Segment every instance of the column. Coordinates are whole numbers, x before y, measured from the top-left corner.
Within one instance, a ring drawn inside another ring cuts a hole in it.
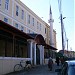
[[[15,56],[14,52],[15,54],[14,50],[15,46],[15,36],[13,34],[13,40],[12,44],[13,42],[12,47],[13,45],[12,52],[12,56]]]
[[[44,64],[44,46],[42,46],[42,64]]]
[[[29,55],[30,53],[31,64],[32,62],[32,42],[33,41],[29,40],[28,41],[30,45],[29,46],[29,53],[30,51]]]
[[[34,65],[36,65],[36,43],[34,43]]]
[[[42,45],[39,45],[40,53],[40,63],[42,66],[42,59],[43,55],[42,50]]]

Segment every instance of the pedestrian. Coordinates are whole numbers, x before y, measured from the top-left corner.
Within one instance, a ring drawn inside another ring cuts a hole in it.
[[[59,65],[59,57],[56,57],[56,61],[58,67]]]
[[[60,57],[62,58],[60,59],[62,66],[64,62],[64,57]]]
[[[48,67],[50,70],[51,71],[52,71],[53,61],[51,57],[49,57],[48,63]]]

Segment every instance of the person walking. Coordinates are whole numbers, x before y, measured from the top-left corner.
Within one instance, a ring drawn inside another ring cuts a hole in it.
[[[64,58],[65,57],[61,57],[60,62],[61,60],[61,64],[62,66],[65,61]]]
[[[58,67],[59,65],[59,57],[56,57],[56,61]]]
[[[48,63],[48,67],[50,70],[51,71],[52,71],[53,61],[51,57],[49,57]]]

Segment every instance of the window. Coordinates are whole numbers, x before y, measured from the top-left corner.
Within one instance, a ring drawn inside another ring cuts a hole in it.
[[[67,67],[68,75],[75,75],[75,64],[73,65],[69,65],[71,66]],[[66,70],[66,69],[65,68],[65,70]]]
[[[15,22],[15,27],[18,28],[18,24],[16,23]]]
[[[40,28],[38,27],[39,23],[37,21],[37,29]]]
[[[24,27],[22,25],[21,27],[21,31],[24,31]]]
[[[34,18],[32,18],[33,25],[34,27]]]
[[[49,53],[46,51],[44,55],[45,58],[49,58]]]
[[[13,44],[13,42],[12,38],[13,40],[12,36],[13,38],[12,34],[2,30],[0,30],[0,35],[1,33],[0,38],[0,56],[5,57],[11,57],[12,56],[12,52],[13,48],[12,49],[13,45],[12,42]]]
[[[41,29],[41,22],[40,24],[40,31]]]
[[[24,10],[22,10],[22,14],[21,18],[24,19]]]
[[[28,15],[28,24],[30,24],[30,15]]]
[[[16,16],[18,16],[19,8],[20,7],[16,6]]]
[[[18,37],[14,37],[16,38],[15,41],[14,53],[14,57],[22,57],[26,58],[27,56],[27,47],[26,49],[27,44],[27,40],[21,37],[17,36]]]
[[[30,30],[28,30],[28,33],[30,33]]]
[[[0,7],[1,5],[1,0],[0,1]]]
[[[4,18],[4,22],[8,23],[8,19],[6,18]]]
[[[46,27],[45,29],[45,35],[46,33]]]
[[[8,10],[9,2],[9,0],[5,0],[5,9]]]

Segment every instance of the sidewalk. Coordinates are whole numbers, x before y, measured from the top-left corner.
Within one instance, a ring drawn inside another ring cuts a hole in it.
[[[36,66],[29,71],[23,71],[17,72],[6,74],[7,75],[57,75],[57,72],[56,74],[55,69],[60,68],[60,66],[57,66],[55,63],[53,66],[53,70],[51,72],[48,68],[47,65],[42,65]]]

